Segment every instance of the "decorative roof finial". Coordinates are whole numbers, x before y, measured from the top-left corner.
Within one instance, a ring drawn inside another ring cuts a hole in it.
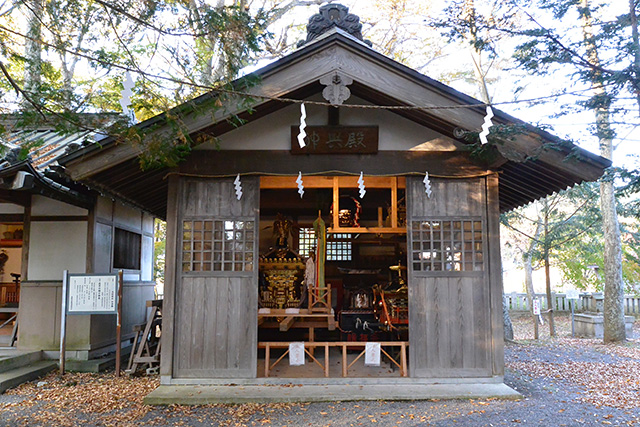
[[[341,29],[370,46],[373,44],[368,40],[363,40],[362,31],[362,26],[357,15],[349,13],[349,8],[340,4],[327,4],[319,8],[319,13],[312,16],[309,20],[307,27],[307,38],[297,43],[299,47],[315,39],[330,29],[335,26]]]

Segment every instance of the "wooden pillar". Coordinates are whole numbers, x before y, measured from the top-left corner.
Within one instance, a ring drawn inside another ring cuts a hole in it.
[[[23,230],[22,252],[21,267],[21,281],[25,281],[28,280],[28,271],[29,249],[30,240],[31,218],[31,197],[29,203],[24,209]]]
[[[491,351],[493,375],[504,376],[504,325],[502,297],[503,291],[500,245],[500,224],[499,197],[498,188],[499,182],[498,173],[486,177],[487,222],[487,235],[489,260],[487,264],[488,270],[488,280],[490,288],[489,296],[490,300],[489,304],[491,311]]]
[[[178,197],[181,186],[180,177],[173,175],[169,176],[167,211],[167,229],[166,233],[165,266],[164,298],[163,305],[163,348],[160,367],[160,376],[173,376],[173,366],[174,324],[175,314],[176,268],[176,264],[180,262],[177,256],[177,232],[179,216],[178,209]]]

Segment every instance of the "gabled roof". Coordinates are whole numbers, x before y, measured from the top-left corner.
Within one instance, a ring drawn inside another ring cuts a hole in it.
[[[465,143],[460,137],[461,131],[479,132],[484,121],[485,109],[483,103],[384,56],[339,29],[334,29],[294,52],[252,74],[260,79],[260,83],[245,90],[259,100],[252,108],[252,113],[229,104],[214,115],[192,114],[184,118],[184,122],[193,137],[209,135],[219,136],[235,128],[225,120],[234,113],[249,122],[274,112],[291,104],[277,100],[283,98],[302,100],[324,90],[318,79],[337,71],[354,79],[349,88],[352,94],[375,105],[409,107],[390,111],[436,131],[455,140]],[[500,172],[500,210],[504,212],[582,182],[598,179],[611,162],[571,144],[564,143],[557,138],[494,108],[494,124],[519,124],[527,130],[514,140],[497,145],[497,158],[487,167]],[[138,166],[137,157],[139,153],[135,147],[107,138],[59,159],[73,179],[84,181],[97,188],[125,199],[160,217],[165,217],[167,192],[166,169],[143,172]],[[209,102],[218,95],[212,91],[178,107],[175,111],[184,111],[187,105],[196,106]],[[162,114],[136,125],[142,129],[154,127],[161,131],[166,116]],[[239,79],[233,86],[241,88],[245,79]]]

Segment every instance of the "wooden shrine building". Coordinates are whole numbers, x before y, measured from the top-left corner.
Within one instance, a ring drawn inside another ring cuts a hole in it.
[[[396,384],[450,382],[502,382],[504,372],[499,214],[584,181],[599,179],[609,162],[495,109],[493,124],[518,128],[512,136],[489,137],[490,144],[479,150],[466,136],[481,131],[487,109],[482,103],[378,53],[362,40],[358,19],[341,5],[329,4],[310,20],[308,38],[295,52],[253,73],[259,83],[241,90],[252,95],[251,112],[242,93],[224,101],[224,108],[187,115],[183,120],[194,141],[202,141],[178,168],[140,171],[135,147],[109,140],[78,150],[60,161],[71,178],[119,196],[168,221],[161,381],[162,385],[201,384],[244,384],[315,383],[354,384],[358,378],[373,377]],[[324,272],[315,261],[315,287],[304,285],[310,251],[326,246]],[[363,350],[377,348],[372,343],[381,343],[381,366],[364,366]],[[307,353],[305,366],[290,366],[298,347],[290,344],[300,343]],[[306,109],[305,148],[298,143],[302,101]],[[194,107],[210,105],[217,95],[214,91],[191,101]],[[138,125],[163,130],[166,118],[161,115]],[[235,114],[246,122],[238,128],[226,120]],[[326,223],[326,242],[320,238]]]

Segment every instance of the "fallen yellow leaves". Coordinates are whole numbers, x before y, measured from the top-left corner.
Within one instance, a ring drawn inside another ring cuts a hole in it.
[[[90,414],[93,423],[108,426],[126,426],[147,414],[150,408],[142,403],[144,397],[158,386],[157,378],[146,377],[134,378],[122,377],[116,378],[114,374],[69,373],[61,377],[52,372],[38,383],[27,383],[5,393],[12,395],[26,395],[29,400],[9,405],[0,405],[0,409],[11,407],[15,409],[34,405],[36,401],[41,405],[43,410],[32,413],[28,416],[29,421],[44,425],[75,426],[83,423],[75,416],[79,413]]]
[[[553,378],[586,388],[586,392],[581,394],[580,401],[592,403],[597,406],[605,406],[623,409],[635,409],[640,408],[640,360],[628,360],[614,363],[594,362],[573,362],[553,363],[535,361],[525,362],[514,362],[506,364],[508,368],[524,372],[532,376]]]

